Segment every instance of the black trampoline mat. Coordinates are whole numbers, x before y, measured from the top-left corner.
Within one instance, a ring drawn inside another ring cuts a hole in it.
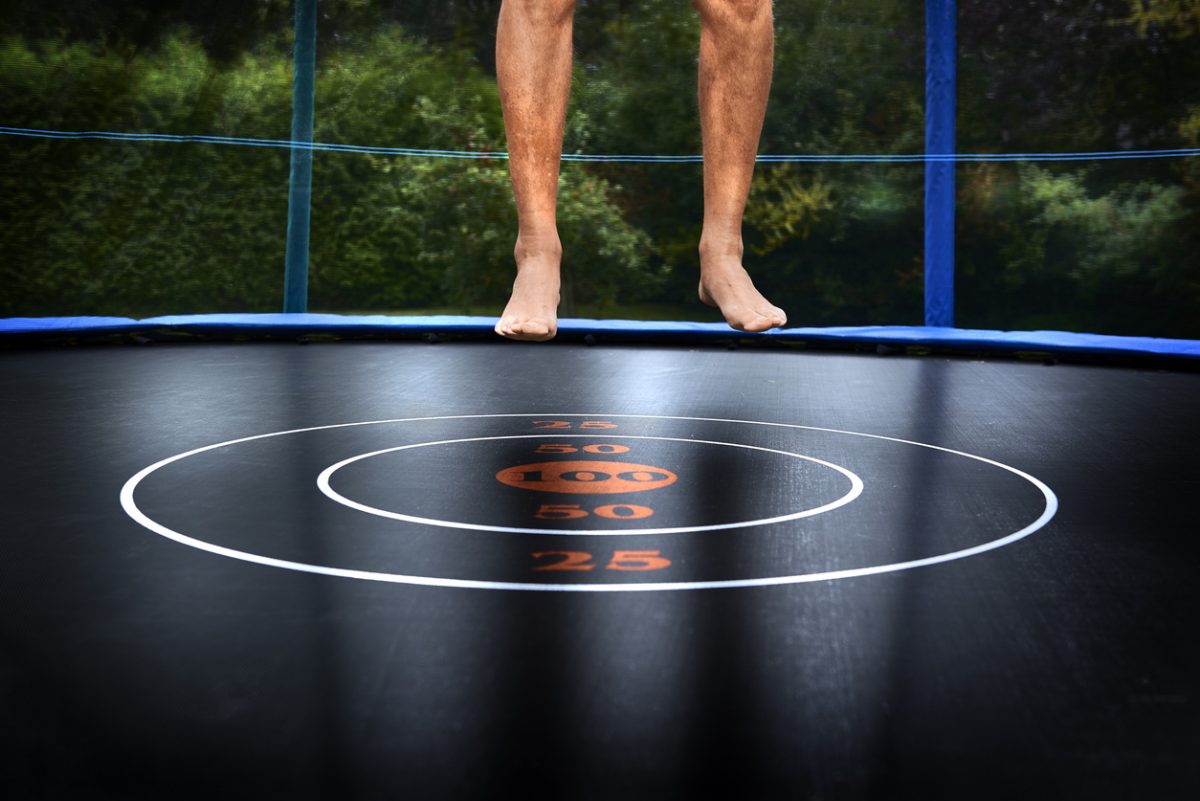
[[[1196,492],[1200,487],[1200,375],[1121,368],[749,349],[472,343],[196,344],[20,350],[0,354],[6,463],[0,565],[0,739],[4,798],[852,798],[1195,798],[1200,790],[1200,742]]]

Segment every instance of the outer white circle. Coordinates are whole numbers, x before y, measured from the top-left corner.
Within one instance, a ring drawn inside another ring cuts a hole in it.
[[[935,445],[881,435],[795,424],[731,419],[654,415],[608,414],[535,414],[507,413],[404,418],[317,426],[250,436],[205,446],[168,457],[144,468],[127,480],[120,493],[120,502],[126,513],[139,524],[164,537],[200,550],[248,562],[316,574],[413,585],[478,589],[577,592],[624,592],[686,590],[786,585],[858,577],[905,570],[957,560],[999,548],[1024,538],[1044,527],[1057,513],[1058,497],[1044,482],[1018,469],[984,457]],[[530,417],[549,418],[588,417],[678,420],[768,426],[849,435],[921,447],[971,459],[1008,471],[1034,485],[1045,497],[1045,506],[1038,518],[1019,530],[998,539],[960,550],[910,561],[842,570],[784,576],[712,581],[582,584],[506,582],[415,576],[338,568],[279,559],[220,546],[179,533],[151,519],[140,510],[134,499],[135,490],[142,480],[162,467],[200,453],[246,442],[306,432],[372,425],[440,420]]]
[[[855,500],[863,492],[863,482],[858,475],[839,465],[798,453],[750,445],[673,437],[629,435],[564,434],[549,435],[544,433],[470,438],[424,442],[389,448],[353,456],[329,466],[318,475],[317,484],[321,492],[334,501],[356,510],[391,519],[449,528],[526,534],[524,533],[578,536],[626,536],[723,530],[765,525],[809,517],[833,510]],[[564,529],[512,527],[467,523],[414,516],[382,509],[357,502],[339,493],[331,487],[330,482],[334,473],[346,465],[376,456],[419,447],[467,442],[524,439],[545,439],[548,435],[556,439],[569,438],[606,439],[640,439],[729,446],[784,455],[816,463],[839,472],[850,480],[851,486],[848,492],[834,501],[820,506],[785,515],[732,523],[694,526],[647,528],[617,530],[607,529]]]

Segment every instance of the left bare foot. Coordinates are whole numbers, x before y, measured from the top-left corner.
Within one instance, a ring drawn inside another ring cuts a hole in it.
[[[561,244],[556,234],[552,237],[519,236],[514,255],[517,262],[517,274],[510,299],[494,328],[495,332],[509,339],[532,341],[547,341],[557,334],[557,308],[560,298],[560,265],[562,254]]]
[[[701,277],[698,289],[699,298],[703,303],[720,309],[730,327],[740,331],[759,332],[786,325],[787,317],[781,309],[771,304],[754,286],[739,257],[733,253],[720,253],[706,252],[701,249]]]

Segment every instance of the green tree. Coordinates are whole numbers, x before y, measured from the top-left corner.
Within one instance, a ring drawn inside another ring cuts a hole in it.
[[[960,324],[985,327],[1047,327],[1110,333],[1198,336],[1195,310],[1200,302],[1200,266],[1196,258],[1197,201],[1194,159],[1135,159],[1113,161],[959,165],[958,298]],[[960,147],[973,152],[1058,152],[1174,148],[1187,144],[1187,121],[1198,97],[1192,83],[1176,79],[1200,70],[1200,53],[1143,16],[1115,17],[1121,10],[1092,0],[1069,0],[1050,6],[964,4],[960,13]],[[1133,11],[1161,11],[1169,4],[1129,3]]]
[[[0,313],[15,315],[65,313],[133,314],[278,309],[286,222],[287,149],[185,143],[120,142],[0,138],[0,211],[8,222],[0,231],[0,278],[6,285]],[[314,308],[362,309],[503,303],[511,277],[515,222],[505,163],[317,152],[315,169],[311,280]],[[213,61],[185,28],[131,60],[102,46],[6,38],[0,51],[0,97],[13,125],[64,130],[218,134],[287,139],[289,129],[291,64],[283,37],[227,66]],[[368,40],[329,53],[319,66],[317,140],[496,150],[504,138],[495,85],[457,52],[435,53],[406,38],[399,28],[387,25]],[[646,265],[647,238],[622,221],[605,184],[573,167],[563,172],[564,239],[576,252],[589,254],[587,267],[572,271],[570,289],[579,302],[610,306],[625,295],[634,299],[655,286],[655,273]]]

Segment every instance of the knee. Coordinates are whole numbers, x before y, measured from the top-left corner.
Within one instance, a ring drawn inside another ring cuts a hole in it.
[[[504,5],[526,17],[542,22],[560,23],[572,18],[575,10],[576,0],[503,0]]]
[[[705,21],[710,21],[720,23],[751,23],[771,18],[773,0],[692,0],[692,5]]]

